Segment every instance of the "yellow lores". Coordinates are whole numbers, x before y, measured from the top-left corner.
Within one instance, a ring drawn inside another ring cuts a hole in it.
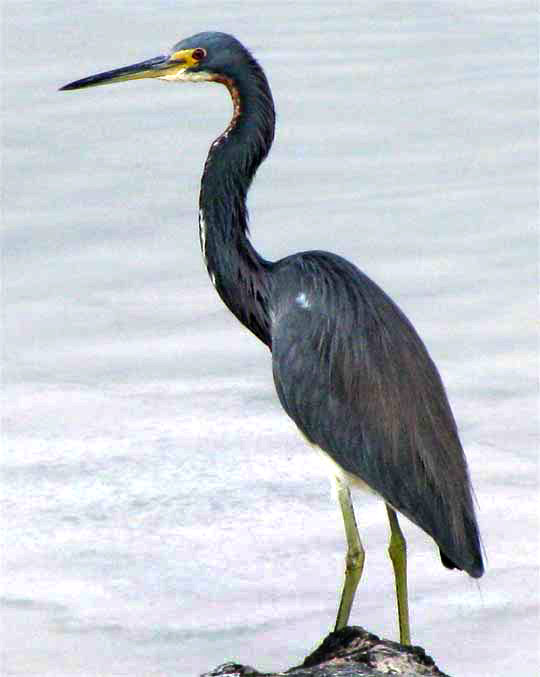
[[[201,48],[182,50],[171,53],[169,60],[170,66],[161,71],[153,77],[170,81],[181,80],[194,82],[199,81],[207,81],[211,79],[210,75],[204,72],[190,73],[185,73],[186,70],[195,66],[200,60],[206,56],[206,51]]]

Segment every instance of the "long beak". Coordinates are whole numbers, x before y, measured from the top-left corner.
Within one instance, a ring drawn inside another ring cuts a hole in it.
[[[181,58],[179,53],[171,55],[165,55],[159,56],[128,66],[119,68],[90,76],[70,83],[60,88],[60,91],[72,90],[144,78],[158,78],[177,73],[182,70],[191,65]]]

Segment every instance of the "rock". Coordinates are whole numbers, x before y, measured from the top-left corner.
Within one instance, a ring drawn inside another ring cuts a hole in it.
[[[426,654],[423,648],[416,646],[407,647],[388,640],[382,640],[358,626],[352,626],[329,634],[315,651],[305,659],[302,665],[277,673],[262,673],[251,667],[233,663],[225,663],[200,677],[370,677],[379,677],[391,675],[400,675],[404,677],[450,677],[438,669],[431,657]]]

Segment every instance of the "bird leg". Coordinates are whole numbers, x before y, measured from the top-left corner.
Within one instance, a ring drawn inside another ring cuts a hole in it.
[[[356,590],[362,574],[365,558],[365,554],[358,531],[349,487],[336,477],[336,491],[343,518],[347,543],[347,551],[344,583],[334,630],[336,631],[347,626]]]
[[[406,556],[406,541],[400,528],[396,512],[388,505],[386,505],[391,530],[391,534],[388,552],[392,562],[394,570],[400,634],[400,643],[406,645],[411,645],[408,603]]]

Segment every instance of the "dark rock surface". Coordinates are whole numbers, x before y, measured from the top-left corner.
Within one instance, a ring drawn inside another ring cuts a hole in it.
[[[298,677],[380,677],[388,675],[400,675],[404,677],[430,676],[435,677],[450,677],[438,669],[434,662],[420,646],[405,647],[396,642],[381,639],[355,625],[330,634],[314,652],[305,659],[302,665],[277,673],[261,673],[252,667],[227,662],[201,677],[279,677],[285,676]]]

